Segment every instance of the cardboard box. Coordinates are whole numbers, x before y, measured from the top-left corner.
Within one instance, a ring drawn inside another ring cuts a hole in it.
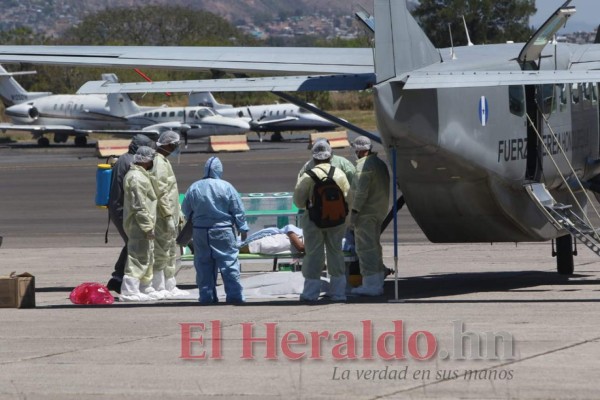
[[[28,273],[17,274],[14,272],[9,276],[0,277],[0,308],[35,308],[35,280],[34,276]]]

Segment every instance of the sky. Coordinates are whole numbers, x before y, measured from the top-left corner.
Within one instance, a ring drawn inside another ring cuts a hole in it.
[[[565,29],[559,32],[569,32],[581,30],[588,31],[593,31],[600,23],[600,0],[573,0],[569,6],[576,6],[577,12],[570,19]],[[536,0],[537,13],[530,19],[530,25],[538,27],[560,6],[567,0]]]

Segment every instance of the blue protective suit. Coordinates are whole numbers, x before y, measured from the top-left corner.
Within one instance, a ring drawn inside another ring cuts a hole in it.
[[[228,182],[221,179],[223,172],[223,165],[217,157],[211,157],[206,163],[204,169],[204,177],[190,186],[181,207],[186,219],[191,219],[193,223],[194,263],[197,275],[197,282],[200,293],[199,302],[204,303],[218,303],[216,288],[217,273],[220,271],[225,288],[227,302],[244,302],[240,281],[240,267],[238,259],[239,249],[238,250],[235,230],[245,232],[249,230],[245,217],[245,211],[240,197],[236,189]]]

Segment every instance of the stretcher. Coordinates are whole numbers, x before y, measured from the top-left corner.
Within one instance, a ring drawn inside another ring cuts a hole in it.
[[[301,254],[294,254],[290,252],[285,253],[280,253],[275,255],[271,254],[259,254],[241,253],[237,256],[241,264],[245,261],[257,261],[272,260],[273,266],[272,271],[278,271],[278,265],[284,263],[293,266],[293,271],[300,271],[302,256]],[[183,254],[181,257],[182,267],[184,263],[193,263],[193,254]]]
[[[241,253],[237,256],[241,264],[245,261],[257,261],[272,260],[273,265],[272,270],[274,272],[279,270],[294,271],[300,271],[302,263],[302,254],[288,252],[283,253],[273,254],[259,254]],[[185,268],[191,268],[193,265],[193,260],[194,256],[190,253],[188,248],[187,254],[182,254],[180,258],[181,262],[181,266],[179,270]],[[357,260],[356,254],[349,252],[344,252],[344,259],[346,263],[353,262]],[[282,269],[284,264],[289,269]]]

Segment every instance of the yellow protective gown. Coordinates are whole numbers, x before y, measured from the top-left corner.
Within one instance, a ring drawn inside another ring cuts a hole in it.
[[[128,258],[124,274],[140,280],[143,285],[149,285],[152,280],[152,275],[154,243],[147,238],[147,234],[154,231],[156,218],[156,197],[149,173],[141,166],[133,164],[124,179],[124,229],[128,238]]]
[[[305,254],[302,267],[302,272],[305,279],[319,279],[325,262],[325,249],[326,251],[328,272],[333,277],[345,276],[345,268],[344,257],[341,246],[345,230],[345,224],[330,228],[319,228],[310,220],[308,212],[303,212],[300,222],[304,236]],[[305,209],[309,198],[313,195],[314,181],[308,174],[302,174],[299,178],[295,187],[293,199],[296,206],[300,209]],[[341,169],[335,168],[333,178],[346,197],[350,187],[345,174]],[[331,164],[326,163],[317,165],[312,171],[320,178],[325,177],[331,168]]]
[[[165,156],[157,152],[154,159],[154,165],[150,172],[157,199],[154,250],[154,271],[164,271],[165,279],[171,278],[175,275],[176,269],[177,244],[176,246],[177,227],[179,223],[180,214],[179,193],[176,179],[171,164]]]
[[[358,214],[354,228],[356,252],[358,256],[362,277],[384,272],[385,267],[382,258],[382,249],[380,241],[380,231],[383,221],[389,210],[390,178],[387,166],[374,152],[357,161],[356,172],[350,191],[350,201],[352,210],[357,210]]]

